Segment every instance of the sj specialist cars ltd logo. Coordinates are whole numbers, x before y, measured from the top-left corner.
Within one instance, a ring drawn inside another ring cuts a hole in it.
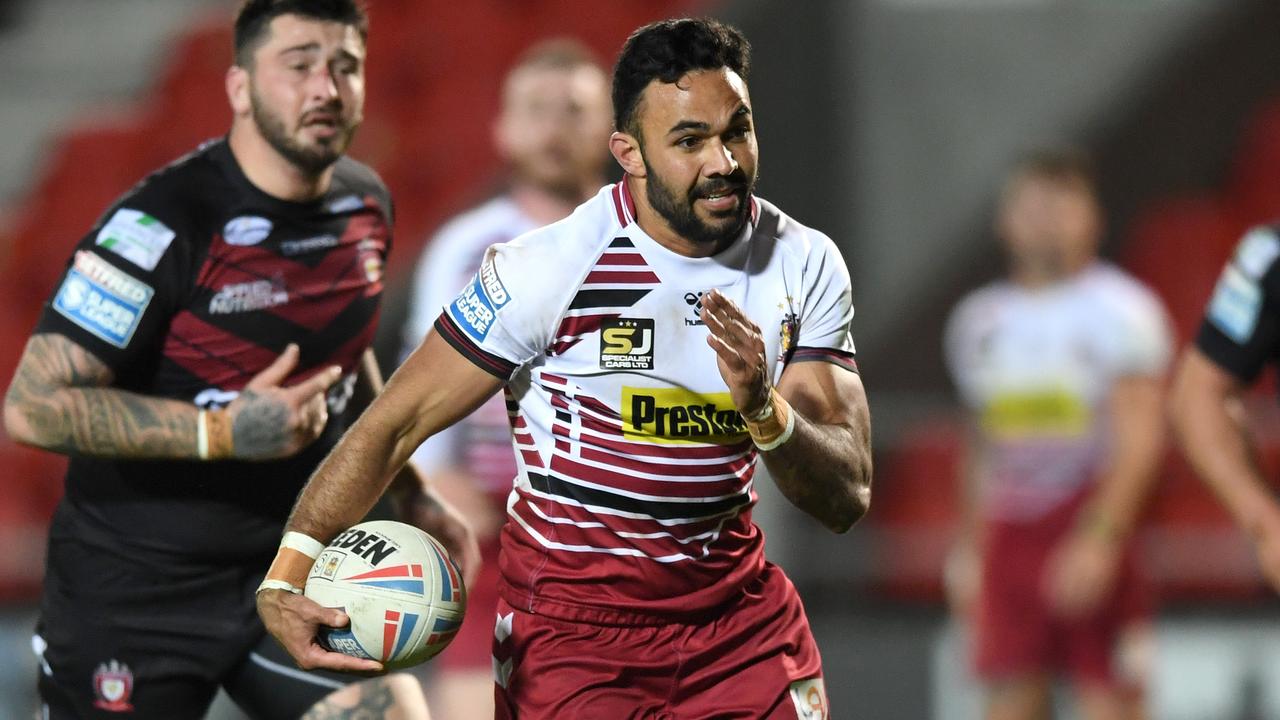
[[[654,320],[646,318],[613,318],[602,321],[600,335],[600,368],[605,369],[648,370],[654,369]]]

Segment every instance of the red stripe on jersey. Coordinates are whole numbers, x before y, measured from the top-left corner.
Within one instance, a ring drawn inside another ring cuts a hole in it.
[[[587,429],[618,436],[618,439],[582,434],[577,442],[584,446],[594,446],[636,456],[661,457],[676,459],[718,459],[749,451],[753,446],[748,439],[726,445],[691,445],[677,444],[665,445],[621,439],[621,430],[612,430],[597,421],[583,424]],[[552,434],[569,438],[568,428],[559,423],[552,427]]]
[[[621,198],[621,191],[622,183],[614,184],[612,193],[615,211],[620,225],[625,227],[629,224],[623,208],[623,204]]]
[[[697,466],[668,466],[669,470],[663,474],[670,478],[682,478],[682,481],[643,478],[619,468],[606,469],[577,462],[557,452],[551,459],[550,469],[564,477],[594,484],[611,490],[648,496],[657,501],[668,499],[701,500],[713,501],[739,493],[749,476],[749,467],[739,468],[738,474],[726,479],[698,479],[700,474],[687,473],[688,468]]]
[[[704,464],[680,464],[647,462],[628,454],[617,454],[605,452],[591,447],[581,442],[579,455],[582,459],[607,464],[620,469],[656,475],[669,474],[683,476],[718,475],[739,472],[752,463],[752,457],[748,454],[727,458],[723,462]],[[670,472],[674,468],[679,468],[680,472]],[[669,458],[677,461],[687,458]]]
[[[188,311],[182,311],[173,318],[163,349],[164,355],[193,375],[212,386],[226,390],[239,390],[257,373],[271,364],[278,356],[276,352],[245,340],[224,329],[208,323]]]
[[[544,465],[541,456],[535,450],[521,449],[520,454],[526,465],[540,469],[544,469]]]
[[[604,517],[588,516],[581,524],[553,523],[543,519],[529,503],[518,503],[512,508],[522,519],[545,537],[557,543],[588,548],[613,549],[633,549],[651,558],[666,558],[681,554],[697,558],[701,556],[706,545],[714,542],[728,531],[736,530],[745,523],[741,516],[727,515],[689,525],[665,527],[646,521],[631,521],[616,516]],[[625,530],[613,524],[617,522],[637,525],[636,530]],[[594,526],[606,519],[610,523],[604,527]],[[567,509],[567,506],[557,504],[555,510]]]
[[[637,252],[622,252],[614,250],[607,250],[599,259],[596,264],[597,267],[604,266],[647,266],[647,263],[642,255]]]
[[[591,270],[584,280],[584,284],[651,284],[660,282],[658,276],[650,271],[623,271]]]
[[[553,523],[542,516],[582,524],[600,524],[613,533],[651,534],[667,533],[679,539],[687,539],[712,529],[727,517],[745,512],[743,508],[705,518],[694,519],[690,521],[664,524],[656,519],[640,518],[594,512],[579,505],[561,501],[553,496],[549,497],[534,495],[523,489],[518,489],[516,505],[527,504],[536,505],[536,509],[523,513],[524,519],[557,526],[569,524],[565,522]]]
[[[636,215],[634,201],[632,197],[629,180],[629,176],[624,175],[619,185],[623,206],[627,220],[627,224],[633,221]]]

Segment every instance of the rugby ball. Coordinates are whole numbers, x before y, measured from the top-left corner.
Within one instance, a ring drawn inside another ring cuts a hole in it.
[[[370,521],[354,526],[335,537],[313,563],[303,594],[323,606],[342,609],[351,619],[348,628],[323,628],[319,640],[329,650],[382,662],[387,669],[400,669],[421,663],[440,653],[451,641],[463,622],[467,595],[459,570],[439,541],[416,527],[392,521]]]

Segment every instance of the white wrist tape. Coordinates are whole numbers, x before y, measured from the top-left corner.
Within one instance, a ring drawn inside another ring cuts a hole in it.
[[[280,548],[288,548],[299,551],[313,560],[319,556],[324,550],[326,545],[317,540],[300,532],[292,531],[288,531],[284,535],[280,544]]]
[[[255,592],[255,595],[267,590],[283,590],[295,594],[302,594],[302,589],[284,580],[270,579],[266,579],[260,584]]]
[[[795,427],[795,411],[787,413],[787,419],[785,427],[782,433],[776,438],[769,442],[763,444],[755,442],[757,448],[761,451],[770,451],[775,449],[786,443],[792,435]]]

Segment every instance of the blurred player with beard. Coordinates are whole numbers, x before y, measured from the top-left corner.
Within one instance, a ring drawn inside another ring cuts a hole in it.
[[[1010,258],[1009,278],[973,292],[954,311],[947,330],[946,348],[953,379],[973,414],[961,539],[947,573],[953,608],[962,618],[974,620],[977,674],[988,686],[987,717],[991,720],[1027,720],[1049,716],[1051,682],[1059,674],[1073,681],[1082,715],[1090,720],[1133,720],[1143,717],[1144,650],[1150,598],[1134,564],[1134,531],[1153,484],[1162,450],[1162,380],[1170,352],[1168,321],[1157,297],[1137,281],[1095,256],[1102,225],[1088,160],[1071,152],[1043,151],[1028,156],[1011,174],[1000,200],[997,229]]]
[[[551,40],[530,48],[509,73],[503,86],[501,111],[493,129],[494,144],[509,168],[508,188],[499,196],[449,221],[430,242],[415,275],[409,321],[405,330],[406,355],[420,344],[441,311],[470,279],[488,247],[564,218],[603,184],[611,120],[608,80],[587,49],[570,40]],[[506,402],[496,395],[464,420],[428,439],[412,457],[443,496],[467,516],[480,539],[484,562],[477,581],[468,586],[467,620],[447,651],[432,663],[428,697],[435,714],[448,718],[491,718],[493,714],[492,631],[498,603],[498,532],[505,518],[505,505],[518,469],[512,451]]]
[[[795,587],[763,554],[763,535],[751,519],[754,471],[762,458],[785,497],[830,529],[844,533],[868,510],[871,480],[870,421],[851,341],[852,302],[848,271],[833,241],[754,195],[758,161],[754,109],[747,88],[749,46],[739,31],[712,20],[684,18],[642,27],[629,38],[615,67],[612,92],[616,128],[608,145],[625,174],[558,222],[488,249],[478,271],[309,482],[291,516],[288,530],[327,540],[363,514],[421,442],[467,415],[501,388],[505,392],[518,469],[501,534],[499,609],[493,640],[498,718],[684,717],[829,718],[818,650]],[[258,596],[266,626],[300,662],[325,666],[350,661],[317,647],[309,599],[271,590]]]
[[[381,388],[370,350],[382,291],[381,268],[390,245],[391,205],[387,189],[371,170],[343,155],[363,115],[366,15],[353,0],[248,0],[235,23],[235,58],[224,83],[234,117],[229,133],[152,174],[122,197],[80,242],[21,359],[5,401],[5,428],[15,440],[70,455],[65,496],[53,518],[36,648],[44,718],[202,718],[219,686],[255,718],[427,717],[421,690],[412,676],[400,675],[354,683],[353,675],[299,671],[265,632],[254,611],[254,590],[277,546],[287,513],[303,483],[355,415]],[[464,524],[409,470],[396,478],[400,511],[446,541],[465,566],[478,554]],[[335,625],[347,623],[341,611],[308,607],[311,618]]]

